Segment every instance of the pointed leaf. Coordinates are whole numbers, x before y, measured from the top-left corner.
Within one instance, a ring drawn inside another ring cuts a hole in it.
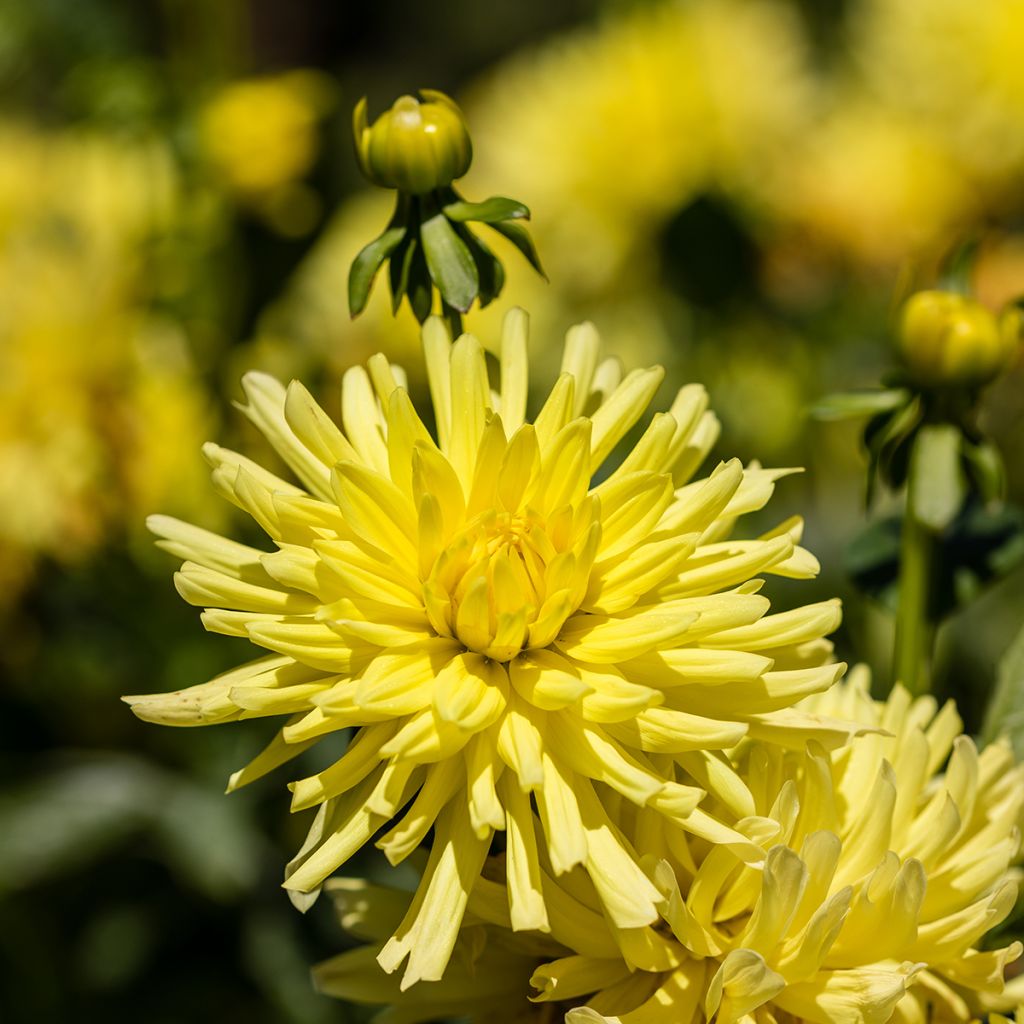
[[[484,308],[499,295],[504,285],[505,276],[502,264],[486,244],[465,225],[455,225],[459,235],[470,249],[477,267],[479,278],[479,298],[480,308]]]
[[[454,201],[444,206],[443,211],[450,221],[458,223],[469,221],[478,221],[492,224],[499,221],[515,219],[529,219],[531,211],[523,204],[515,200],[499,196],[493,196],[477,204],[463,200]]]
[[[421,223],[420,234],[431,279],[437,286],[444,300],[448,305],[461,312],[467,312],[479,290],[479,274],[471,252],[444,214],[439,212]]]
[[[965,440],[963,451],[966,469],[977,492],[985,502],[996,502],[1005,498],[1007,481],[1004,460],[995,445],[988,441],[982,441],[976,444]]]
[[[350,313],[352,317],[359,315],[365,307],[373,281],[381,265],[396,249],[401,242],[406,232],[405,226],[395,226],[387,229],[377,238],[364,247],[353,262],[349,275],[348,288]]]
[[[390,285],[392,297],[392,316],[396,313],[408,289],[410,270],[418,245],[417,237],[410,232],[405,237],[392,255],[389,266],[390,276]]]
[[[489,225],[493,229],[509,239],[524,256],[533,268],[547,281],[547,276],[543,268],[535,246],[529,232],[521,225],[513,221],[501,221]]]
[[[909,401],[910,393],[904,389],[874,389],[833,394],[826,396],[817,402],[810,410],[810,414],[813,418],[821,420],[838,420],[863,417],[896,410]]]
[[[901,488],[905,481],[910,451],[910,443],[923,415],[922,405],[919,398],[914,398],[905,405],[890,412],[879,413],[871,419],[865,427],[863,440],[869,454],[868,501],[870,505],[877,478],[893,489]]]
[[[433,285],[427,265],[422,245],[417,244],[411,262],[409,270],[409,277],[406,287],[406,295],[411,309],[418,322],[422,323],[430,316],[433,300]]]

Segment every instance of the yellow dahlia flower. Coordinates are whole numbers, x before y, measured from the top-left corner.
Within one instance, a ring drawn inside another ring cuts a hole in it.
[[[165,517],[151,520],[167,549],[187,560],[175,580],[184,599],[201,606],[208,630],[246,638],[271,653],[212,681],[177,693],[127,698],[140,718],[167,724],[198,725],[266,715],[292,716],[266,751],[230,781],[233,789],[291,759],[327,733],[359,728],[343,758],[323,771],[292,783],[293,809],[319,808],[306,843],[287,869],[286,888],[313,894],[326,877],[389,824],[376,843],[394,864],[411,854],[433,828],[432,852],[416,897],[379,959],[389,972],[409,958],[404,984],[440,978],[495,830],[506,830],[511,927],[546,932],[552,925],[541,872],[584,877],[620,936],[655,923],[661,898],[609,815],[616,801],[649,808],[659,821],[757,860],[762,848],[696,806],[708,788],[730,794],[732,782],[707,751],[730,747],[746,736],[800,744],[822,729],[816,719],[786,709],[803,696],[828,688],[840,672],[823,637],[838,624],[836,601],[769,616],[760,574],[809,578],[818,564],[799,544],[801,524],[796,518],[757,538],[729,539],[736,518],[765,505],[781,472],[726,462],[705,479],[691,479],[718,433],[702,387],[684,386],[667,413],[657,414],[617,468],[609,472],[609,457],[640,419],[663,379],[660,367],[623,374],[616,360],[600,361],[595,328],[584,323],[568,332],[560,378],[533,419],[527,420],[527,317],[516,309],[504,321],[500,387],[492,392],[484,350],[470,334],[452,344],[440,319],[428,320],[423,333],[436,439],[411,405],[399,371],[380,356],[344,375],[341,430],[301,387],[254,373],[245,379],[246,414],[264,433],[303,485],[291,484],[234,452],[208,445],[216,488],[255,519],[276,547],[261,551]]]
[[[801,751],[761,742],[743,743],[733,760],[736,794],[751,810],[735,827],[766,847],[764,865],[741,864],[724,846],[663,841],[635,815],[618,818],[637,849],[650,855],[647,872],[662,894],[662,970],[632,971],[625,957],[609,960],[581,950],[539,968],[532,979],[540,1001],[574,999],[587,1005],[567,1014],[570,1024],[607,1020],[627,1024],[685,1024],[715,1017],[720,1024],[801,1020],[823,1024],[969,1021],[982,1000],[990,1002],[1002,991],[1004,966],[1022,952],[1019,943],[982,953],[978,942],[1012,910],[1017,890],[1009,866],[1017,854],[1024,793],[1024,767],[1015,764],[1008,746],[995,744],[978,753],[950,703],[939,712],[930,696],[914,701],[899,687],[885,703],[870,700],[864,674],[854,674],[848,683],[807,701],[808,712],[846,717],[870,730],[829,754],[814,741]]]

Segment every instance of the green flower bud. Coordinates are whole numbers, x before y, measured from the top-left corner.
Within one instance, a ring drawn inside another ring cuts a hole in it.
[[[471,163],[472,149],[466,122],[459,107],[444,93],[425,89],[420,91],[421,100],[409,95],[399,97],[390,109],[372,124],[368,124],[366,99],[360,100],[355,110],[353,124],[357,157],[363,174],[377,185],[413,194],[422,194],[447,186],[466,173]]]
[[[1019,318],[1007,313],[1001,321],[989,310],[977,302],[956,293],[929,290],[913,294],[903,307],[899,333],[900,348],[906,364],[916,382],[924,387],[978,387],[990,382],[1008,367],[1016,348],[1015,334],[1019,329]]]

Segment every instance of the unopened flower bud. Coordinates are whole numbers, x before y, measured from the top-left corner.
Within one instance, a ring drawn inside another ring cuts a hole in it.
[[[1001,320],[980,303],[955,293],[930,290],[913,294],[903,307],[899,335],[900,348],[904,359],[916,382],[927,387],[975,387],[987,384],[1007,368],[1015,350],[1014,332],[1019,329],[1019,318],[1012,321],[1013,313],[1007,313]]]
[[[472,158],[472,147],[466,123],[459,107],[445,94],[434,90],[421,90],[422,101],[410,95],[400,96],[390,109],[369,125],[365,98],[360,101],[354,112],[354,131],[356,150],[362,172],[375,184],[413,194],[422,194],[447,186],[467,172]]]

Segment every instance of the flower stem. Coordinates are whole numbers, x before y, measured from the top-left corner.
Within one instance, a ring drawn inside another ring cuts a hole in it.
[[[906,508],[902,526],[895,643],[893,662],[893,678],[905,686],[914,696],[930,691],[931,665],[936,630],[931,595],[935,541],[930,529],[921,522],[916,513],[917,476],[922,469],[912,457],[907,490]]]
[[[452,339],[455,340],[459,338],[463,332],[463,325],[462,316],[460,312],[442,301],[442,312],[449,329]]]

